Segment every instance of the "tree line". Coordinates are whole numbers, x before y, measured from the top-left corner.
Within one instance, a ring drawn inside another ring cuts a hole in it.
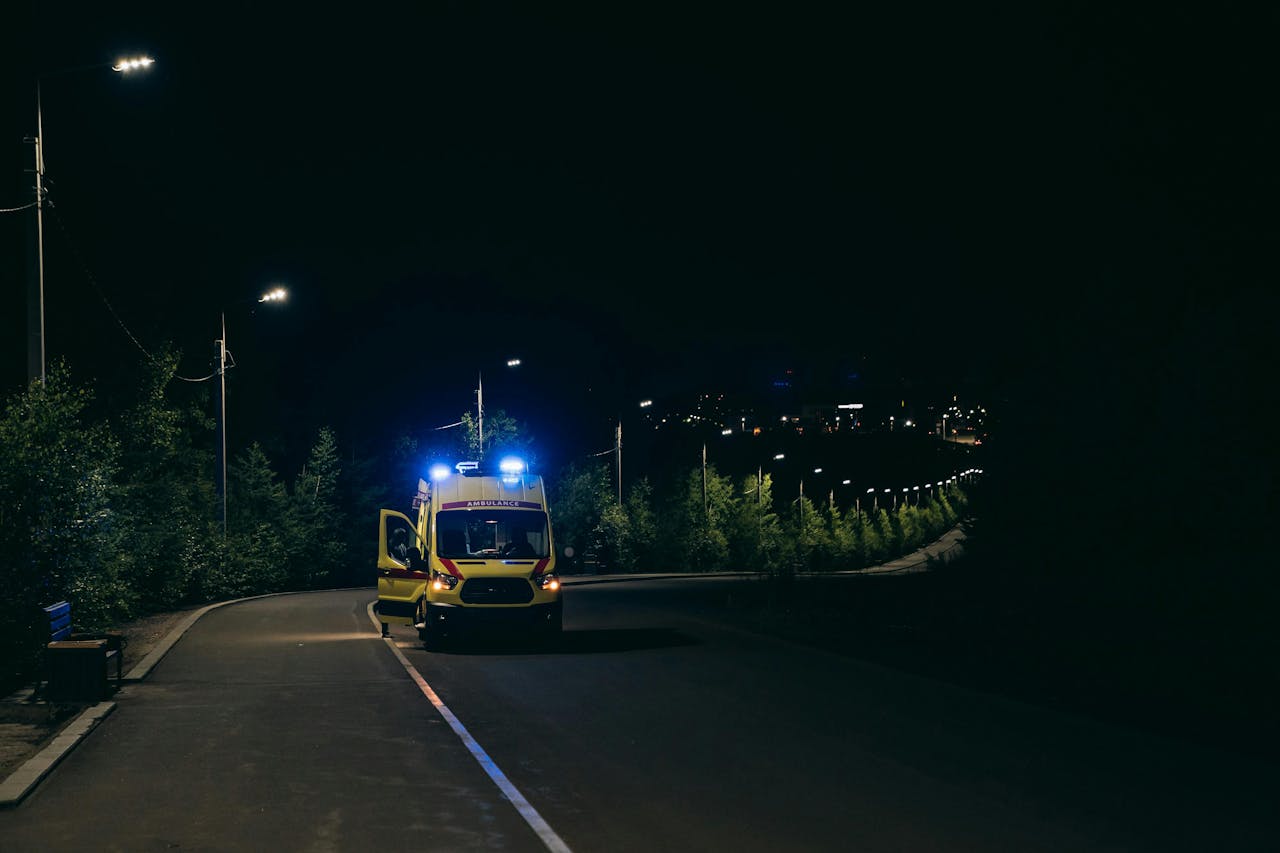
[[[834,501],[813,501],[802,495],[789,501],[775,499],[771,474],[763,473],[736,478],[719,472],[714,465],[690,468],[687,473],[670,478],[667,489],[656,489],[647,477],[634,482],[620,503],[609,463],[596,461],[571,463],[548,485],[556,547],[574,549],[570,564],[581,570],[587,562],[614,571],[628,572],[653,569],[680,572],[707,572],[729,569],[762,571],[777,575],[863,568],[901,556],[933,541],[955,525],[968,507],[968,494],[958,485],[931,495],[917,505],[904,502],[891,509],[840,508]]]
[[[216,510],[208,394],[175,394],[170,385],[179,360],[175,353],[163,352],[145,367],[134,398],[103,406],[88,385],[76,383],[65,363],[54,364],[43,383],[36,381],[6,402],[0,420],[0,566],[6,593],[0,605],[0,648],[5,686],[24,682],[37,666],[49,627],[41,607],[62,600],[70,601],[76,631],[100,630],[141,615],[260,593],[321,588],[352,581],[351,563],[367,546],[367,525],[352,524],[352,508],[363,503],[359,480],[362,464],[344,468],[335,434],[328,427],[319,428],[304,464],[289,478],[280,477],[260,445],[252,444],[228,463],[226,530]]]
[[[0,604],[0,687],[11,689],[30,680],[49,632],[42,607],[64,599],[71,602],[75,630],[96,632],[151,613],[265,593],[372,584],[377,509],[407,504],[425,455],[479,457],[499,446],[532,455],[533,438],[503,411],[486,413],[482,447],[477,422],[466,412],[454,433],[425,448],[408,433],[373,452],[357,453],[326,426],[319,427],[304,461],[285,477],[261,445],[253,442],[228,461],[226,529],[218,513],[208,393],[173,381],[180,355],[165,349],[146,364],[132,393],[101,400],[61,362],[5,403],[0,419],[0,572],[7,592]],[[778,573],[863,567],[907,553],[953,526],[968,500],[958,487],[916,505],[858,513],[801,497],[790,502],[775,500],[771,476],[736,479],[709,466],[662,477],[662,489],[638,479],[619,502],[608,459],[571,463],[547,477],[555,542],[575,552],[561,564],[567,572],[595,566],[623,572],[649,569],[701,572],[730,568]]]

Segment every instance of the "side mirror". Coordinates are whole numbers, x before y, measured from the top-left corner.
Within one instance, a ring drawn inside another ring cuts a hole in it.
[[[420,570],[424,568],[427,564],[416,548],[411,547],[408,551],[408,561],[410,569]]]

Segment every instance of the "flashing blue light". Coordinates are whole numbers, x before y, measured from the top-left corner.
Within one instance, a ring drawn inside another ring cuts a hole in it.
[[[430,480],[437,481],[443,480],[449,477],[451,473],[450,469],[445,464],[436,464],[431,467],[429,472]]]
[[[517,457],[507,457],[502,459],[499,465],[499,469],[503,474],[512,475],[520,475],[525,469],[525,464],[523,460]]]

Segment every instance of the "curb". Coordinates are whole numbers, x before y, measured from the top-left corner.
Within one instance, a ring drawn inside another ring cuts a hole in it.
[[[27,761],[0,783],[0,807],[13,807],[23,800],[81,740],[115,709],[116,703],[112,701],[98,703],[86,709],[59,733],[48,746]]]
[[[172,648],[188,629],[206,613],[218,608],[243,601],[280,595],[286,593],[277,593],[241,599],[237,599],[211,604],[194,612],[169,632],[169,634],[154,647],[145,658],[135,665],[121,680],[125,683],[136,683],[145,679],[159,662]]]

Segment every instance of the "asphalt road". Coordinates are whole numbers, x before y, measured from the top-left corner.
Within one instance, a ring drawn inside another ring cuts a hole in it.
[[[1275,850],[1280,823],[1271,813],[1280,796],[1274,766],[992,697],[733,629],[718,622],[716,602],[740,580],[698,579],[581,585],[566,590],[565,638],[556,649],[527,648],[510,640],[428,653],[408,629],[383,642],[368,615],[372,589],[270,597],[216,609],[195,624],[144,682],[124,687],[116,710],[16,808],[0,814],[0,850],[290,850],[311,851],[445,850],[702,851],[894,851]]]

